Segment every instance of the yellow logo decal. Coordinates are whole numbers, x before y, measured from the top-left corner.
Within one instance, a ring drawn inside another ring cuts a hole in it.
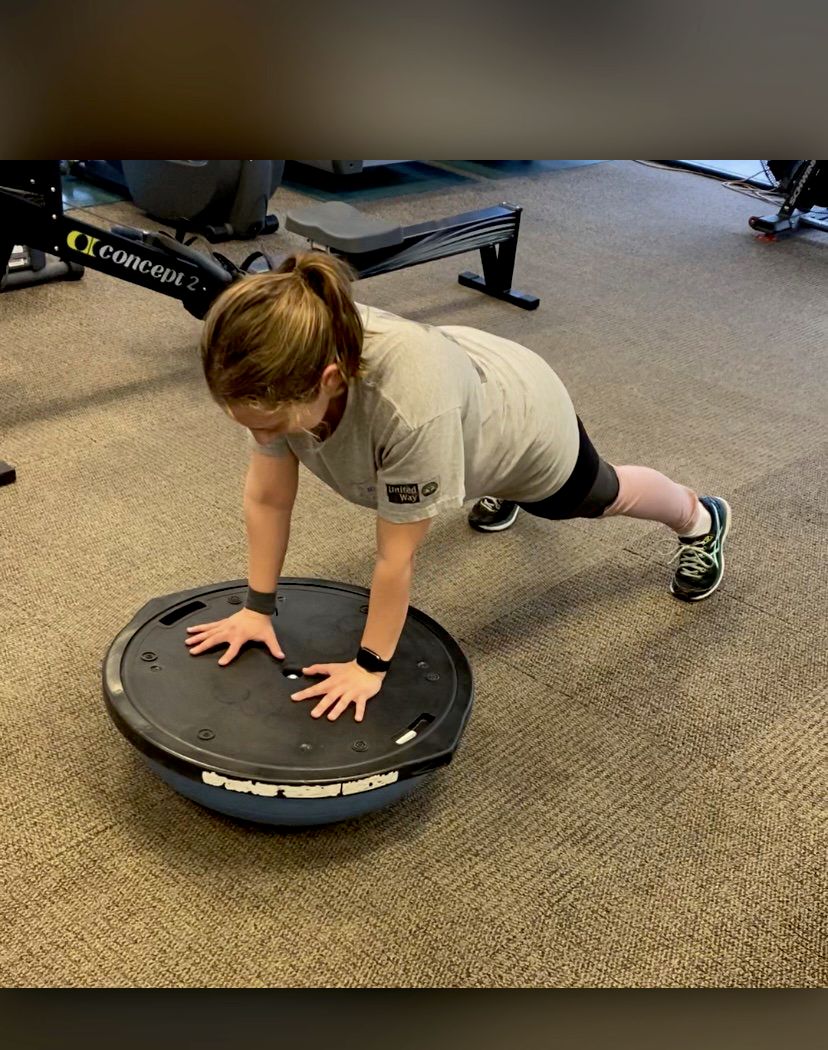
[[[94,249],[96,244],[99,243],[99,238],[91,237],[80,231],[73,230],[68,233],[66,240],[68,246],[74,250],[92,257],[95,253]]]

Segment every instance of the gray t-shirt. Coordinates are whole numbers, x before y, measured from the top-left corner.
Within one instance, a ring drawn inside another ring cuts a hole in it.
[[[254,446],[258,452],[280,456],[288,446],[309,470],[352,503],[375,509],[382,518],[394,522],[411,522],[436,515],[444,507],[460,507],[463,502],[486,495],[521,501],[538,501],[556,492],[570,476],[577,457],[579,440],[576,417],[569,395],[557,375],[537,354],[519,344],[469,327],[426,325],[358,304],[364,325],[363,376],[350,383],[344,413],[333,434],[322,442],[307,434],[286,435],[265,446]]]

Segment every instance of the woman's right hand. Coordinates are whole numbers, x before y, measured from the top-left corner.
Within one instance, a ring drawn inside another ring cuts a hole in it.
[[[188,637],[184,643],[190,647],[191,655],[196,655],[224,643],[228,643],[228,648],[218,661],[219,665],[224,666],[230,663],[238,654],[242,646],[249,641],[263,642],[274,657],[284,660],[284,655],[276,635],[271,617],[245,608],[223,620],[187,627]]]

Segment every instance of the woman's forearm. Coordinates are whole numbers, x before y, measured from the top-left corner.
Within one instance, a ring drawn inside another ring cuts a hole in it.
[[[368,615],[361,644],[386,660],[391,659],[395,651],[408,614],[411,581],[413,573],[413,560],[394,561],[378,558],[372,580]]]
[[[248,545],[248,584],[252,589],[268,593],[276,590],[286,554],[290,535],[291,509],[280,508],[245,498],[244,507]]]

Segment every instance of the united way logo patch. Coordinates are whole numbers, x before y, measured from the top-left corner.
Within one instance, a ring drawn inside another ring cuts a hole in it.
[[[386,484],[388,502],[398,504],[408,504],[420,502],[420,492],[418,484]]]

